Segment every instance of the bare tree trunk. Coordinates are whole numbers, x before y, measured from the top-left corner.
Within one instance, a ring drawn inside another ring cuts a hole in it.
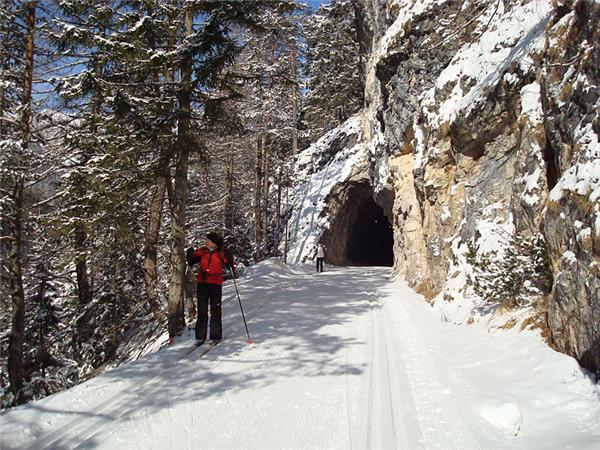
[[[298,151],[298,131],[297,127],[298,117],[298,91],[297,68],[297,49],[295,36],[292,36],[291,45],[292,83],[292,118],[293,122],[292,127],[292,155],[295,155]]]
[[[158,289],[157,250],[162,213],[166,189],[166,175],[162,174],[159,178],[151,200],[145,232],[144,261],[143,267],[144,273],[145,286],[148,302],[156,320],[162,323],[166,321],[166,316],[160,304],[159,300]]]
[[[286,199],[285,203],[286,205],[286,219],[285,223],[284,240],[284,263],[287,264],[287,259],[289,240],[289,219],[287,216],[287,208],[289,204],[289,198],[288,194],[289,192],[289,188],[287,184],[286,185],[286,189],[285,193]],[[287,182],[287,176],[286,178],[286,184]]]
[[[1,37],[2,41],[0,43],[0,71],[3,73],[7,68],[7,59],[8,48],[7,50],[9,34],[8,23]],[[0,137],[2,137],[4,133],[4,120],[5,98],[5,84],[2,82],[6,81],[3,76],[0,80]],[[3,7],[6,11],[8,13],[10,6],[10,0],[4,0],[4,4]]]
[[[262,171],[262,136],[261,134],[257,137],[256,146],[255,175],[256,179],[254,204],[255,240],[255,244],[257,252],[256,256],[259,260],[261,256],[262,236]]]
[[[228,166],[226,172],[226,194],[227,196],[225,204],[224,219],[224,227],[226,231],[230,231],[234,228],[233,205],[233,183],[234,159],[233,142],[231,142],[230,145]]]
[[[186,268],[185,278],[184,291],[187,302],[187,307],[189,321],[196,319],[197,313],[195,301],[197,290],[197,281],[194,272],[191,267]]]
[[[297,46],[295,36],[292,36],[290,43],[291,53],[292,87],[292,156],[298,153],[298,108],[299,98],[297,70]],[[287,211],[289,203],[288,204],[289,192],[289,181],[283,164],[282,167],[282,173],[279,189],[283,183],[285,190],[285,210]],[[287,263],[288,241],[289,233],[288,222],[288,218],[286,217],[284,229],[284,244],[283,253],[284,263]],[[279,205],[278,209],[279,213],[279,217],[281,217],[281,206]],[[278,192],[278,200],[280,201],[281,192]]]
[[[75,264],[77,284],[78,300],[78,305],[85,305],[91,301],[91,290],[88,277],[87,262],[87,235],[83,223],[79,222],[75,225],[74,236],[74,242],[76,254],[75,259]]]
[[[21,249],[23,207],[24,173],[16,173],[12,197],[12,213],[9,222],[9,234],[11,241],[8,257],[10,293],[13,307],[11,332],[8,351],[8,367],[10,387],[15,399],[16,404],[24,403],[25,399],[22,393],[23,381],[23,348],[25,333],[25,303],[22,276],[22,269],[21,262],[22,258]],[[23,85],[23,109],[20,126],[22,144],[21,153],[27,147],[30,139],[31,100],[33,73],[34,36],[37,1],[29,1],[26,6],[27,15],[26,20],[27,30],[25,50],[25,65]],[[17,157],[15,167],[19,168],[23,163],[23,153]]]
[[[47,323],[44,321],[40,321],[38,325],[38,344],[37,355],[38,361],[42,361],[42,367],[46,367],[45,366],[48,355],[46,348],[45,337],[47,333]],[[47,276],[45,266],[42,266],[40,287],[37,298],[38,305],[41,311],[47,310],[45,298],[47,282]],[[43,368],[42,371],[42,376],[45,376],[45,369]]]
[[[266,241],[268,234],[268,211],[269,201],[268,203],[269,195],[269,170],[270,172],[269,161],[270,152],[269,150],[270,142],[272,138],[267,135],[263,141],[263,166],[262,177],[263,183],[262,190],[263,188],[262,199],[262,218],[263,222],[262,226],[263,234],[263,240]]]
[[[0,139],[4,139],[6,130],[4,126],[5,94],[5,85],[8,67],[7,63],[9,31],[9,26],[7,22],[3,30],[0,43]],[[7,289],[3,288],[5,283],[9,283],[8,255],[9,241],[0,238],[0,302],[10,304],[10,295]],[[9,225],[7,220],[6,213],[0,217],[0,236],[8,236]],[[9,14],[10,0],[4,0],[3,7],[7,15]]]
[[[23,351],[25,323],[25,304],[22,280],[21,253],[21,245],[23,197],[23,180],[22,175],[17,175],[12,197],[13,203],[8,226],[9,235],[11,238],[8,255],[9,281],[9,286],[13,309],[12,314],[12,323],[8,349],[8,370],[10,387],[17,405],[23,403],[25,399],[21,392],[23,385]]]
[[[268,231],[269,219],[268,209],[269,205],[269,193],[270,183],[269,179],[270,169],[270,154],[274,139],[271,130],[273,126],[273,110],[274,106],[273,97],[273,76],[270,74],[269,85],[269,100],[270,104],[268,120],[267,124],[268,130],[264,140],[263,141],[264,148],[263,153],[263,206],[263,227],[263,235],[266,242],[269,235]],[[272,47],[271,66],[274,67],[276,60],[276,39],[274,38]]]
[[[75,259],[75,264],[77,284],[78,300],[78,305],[86,305],[92,300],[92,290],[88,273],[88,261],[87,254],[88,234],[83,220],[79,220],[75,225],[74,234],[74,245],[76,254]],[[92,117],[96,118],[99,115],[101,99],[95,89],[92,95]],[[95,54],[94,69],[96,78],[100,79],[102,75],[102,65],[99,60],[99,55]],[[104,35],[106,26],[102,25],[99,28],[99,34]],[[97,133],[97,128],[95,125],[92,130]],[[90,156],[85,155],[86,164]],[[106,0],[99,2],[104,6]]]
[[[279,254],[278,250],[279,242],[279,235],[281,223],[281,209],[282,187],[283,162],[282,160],[280,167],[277,184],[277,190],[275,218],[274,243],[274,248],[275,254]]]
[[[171,276],[169,288],[168,307],[168,320],[169,336],[172,337],[180,332],[184,328],[183,309],[184,281],[186,263],[184,254],[185,240],[185,230],[188,184],[188,167],[190,138],[192,57],[191,54],[185,57],[181,64],[181,79],[179,99],[178,135],[177,144],[177,156],[175,170],[175,181],[171,209],[172,244],[171,251]],[[185,12],[185,22],[186,36],[193,34],[193,12],[191,6],[187,6]]]
[[[159,301],[158,284],[158,245],[162,215],[162,211],[164,203],[168,180],[169,170],[168,166],[169,160],[165,153],[162,141],[161,130],[159,129],[156,141],[157,152],[159,159],[159,167],[157,173],[157,180],[155,189],[150,202],[146,227],[145,232],[144,255],[144,275],[145,287],[148,303],[152,311],[154,316],[159,323],[163,323],[167,321],[167,317],[161,306]],[[159,88],[160,76],[159,69],[153,70],[153,80],[155,84],[155,91],[158,96]],[[154,35],[149,35],[149,45],[153,50],[156,46],[156,41]],[[152,3],[147,3],[146,6],[148,16],[152,16],[154,12]],[[172,72],[168,71],[166,78],[168,81],[172,81]]]

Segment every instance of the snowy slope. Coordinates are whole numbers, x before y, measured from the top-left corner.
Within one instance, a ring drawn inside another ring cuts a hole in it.
[[[367,147],[361,143],[362,133],[360,116],[353,116],[341,125],[328,133],[298,155],[294,168],[297,180],[297,186],[291,196],[293,207],[290,222],[290,231],[288,261],[294,264],[300,263],[313,258],[317,242],[323,231],[329,227],[330,218],[323,214],[326,204],[325,200],[335,186],[346,181],[353,174],[356,169],[364,166],[367,156]],[[345,145],[334,156],[329,153],[334,142],[347,139],[353,144]]]
[[[389,268],[339,268],[314,276],[308,267],[289,269],[274,260],[253,267],[239,284],[255,346],[245,344],[245,334],[231,287],[226,285],[224,299],[225,341],[201,358],[199,350],[190,352],[191,337],[181,338],[179,342],[139,361],[114,370],[70,390],[0,414],[0,448],[97,448],[116,449],[203,448],[212,449],[349,448],[534,449],[600,448],[600,404],[598,392],[573,359],[548,348],[535,337],[525,333],[507,333],[491,336],[480,327],[462,327],[447,323],[401,280],[393,280]]]

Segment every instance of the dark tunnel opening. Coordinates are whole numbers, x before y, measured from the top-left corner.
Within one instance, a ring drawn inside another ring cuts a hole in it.
[[[361,180],[344,185],[332,197],[332,205],[336,206],[337,211],[330,227],[320,240],[326,245],[325,262],[334,265],[393,266],[394,260],[393,250],[394,240],[392,226],[388,218],[391,217],[394,200],[393,191],[385,189],[379,192],[376,198],[369,182],[365,180]]]
[[[392,226],[384,213],[383,209],[377,205],[371,196],[362,198],[360,204],[356,206],[358,211],[353,220],[349,225],[348,234],[348,240],[346,250],[346,257],[347,263],[351,265],[374,266],[393,266],[394,259],[393,250],[394,239]]]

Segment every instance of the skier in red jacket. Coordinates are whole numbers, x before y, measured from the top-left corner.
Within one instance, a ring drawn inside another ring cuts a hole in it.
[[[195,250],[191,247],[187,249],[187,261],[190,266],[199,263],[197,294],[198,304],[198,312],[195,330],[196,345],[199,346],[203,344],[206,338],[208,321],[208,308],[210,303],[211,318],[210,323],[210,338],[213,344],[218,343],[222,338],[221,304],[222,296],[223,273],[227,266],[233,271],[233,257],[223,250],[223,239],[219,234],[213,232],[206,234],[206,245]]]

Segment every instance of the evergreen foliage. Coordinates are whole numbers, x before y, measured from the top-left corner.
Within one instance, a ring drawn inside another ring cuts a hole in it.
[[[282,55],[280,69],[266,65],[260,73],[264,90],[270,89],[269,111],[257,109],[264,119],[268,113],[273,119],[269,126],[247,107],[255,76],[239,70],[244,56],[262,36],[275,37],[281,47],[297,3],[286,1],[231,2],[149,1],[99,2],[87,0],[63,0],[49,3],[1,2],[0,31],[3,35],[1,85],[0,178],[3,238],[16,205],[10,186],[22,182],[27,214],[23,219],[23,274],[15,276],[7,263],[8,240],[1,239],[3,287],[18,279],[25,285],[24,308],[23,383],[19,401],[38,398],[77,383],[130,355],[120,353],[121,348],[136,349],[128,341],[156,339],[166,324],[159,319],[174,280],[168,278],[174,259],[182,249],[184,232],[193,243],[209,231],[222,231],[231,247],[247,261],[254,250],[251,200],[256,184],[248,168],[254,165],[253,132],[270,135],[270,162],[282,159],[290,140],[289,109],[282,94],[291,84]],[[39,9],[35,41],[35,68],[39,93],[33,108],[22,107],[26,7]],[[13,306],[7,291],[2,288],[0,324],[2,406],[16,403],[5,369]],[[154,248],[156,304],[150,303],[146,261]],[[153,244],[147,229],[152,204],[158,205],[157,239]],[[30,111],[34,127],[24,143],[20,125],[20,113]],[[187,153],[192,157],[191,188],[183,203],[181,193],[187,191]],[[177,223],[188,211],[186,231]],[[274,197],[270,183],[265,192]],[[41,110],[42,102],[54,110]],[[191,29],[185,21],[192,17]],[[273,205],[266,212],[275,214]]]
[[[548,293],[552,285],[552,281],[548,254],[544,237],[540,233],[529,236],[516,233],[508,237],[506,245],[503,249],[503,253],[495,250],[486,253],[478,252],[476,247],[470,243],[466,261],[473,267],[473,273],[470,279],[476,294],[488,302],[509,307],[517,307],[525,304],[534,296],[544,295]]]
[[[78,378],[78,371],[77,362],[65,355],[64,341],[71,343],[72,331],[64,317],[65,311],[59,304],[61,290],[55,275],[51,271],[48,262],[41,262],[36,264],[31,273],[37,283],[31,283],[26,297],[28,307],[26,316],[25,365],[26,379],[24,385],[25,396],[30,399],[37,399],[56,392],[74,384]]]
[[[319,137],[344,121],[359,110],[363,104],[364,82],[362,78],[363,64],[358,38],[355,2],[351,0],[333,0],[331,3],[321,6],[317,13],[306,17],[304,28],[307,50],[306,60],[308,79],[303,111],[303,127],[311,143]]]

